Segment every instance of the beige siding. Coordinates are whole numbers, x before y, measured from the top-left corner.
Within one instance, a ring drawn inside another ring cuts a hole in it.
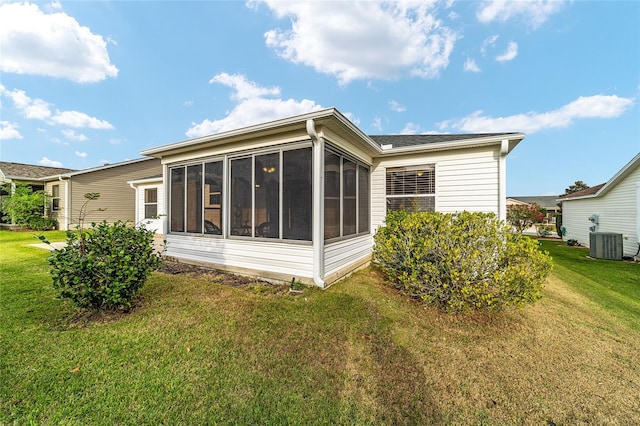
[[[52,202],[49,202],[46,211],[50,216],[58,221],[58,229],[64,229],[66,215],[67,213],[66,199],[67,183],[66,179],[62,181],[58,180],[47,182],[46,181],[44,190],[47,194],[52,195],[54,185],[59,185],[59,209],[56,211],[52,210]]]
[[[640,182],[640,168],[637,168],[603,195],[599,197],[564,201],[562,206],[563,226],[566,230],[565,240],[574,239],[584,246],[589,246],[589,228],[594,224],[587,219],[595,213],[600,217],[596,232],[611,232],[623,234],[623,248],[625,256],[632,256],[638,251],[638,234],[640,233],[638,217],[638,194]]]
[[[431,164],[435,164],[436,184],[435,207],[437,211],[445,212],[474,211],[499,213],[500,200],[499,187],[499,147],[495,147],[460,149],[448,151],[420,154],[411,154],[384,158],[377,160],[374,164],[372,179],[372,226],[374,230],[383,223],[386,212],[386,192],[385,181],[387,168]]]
[[[142,161],[109,167],[74,175],[70,179],[71,183],[70,206],[69,212],[70,216],[70,228],[77,226],[81,209],[86,200],[83,194],[90,193],[100,193],[100,199],[88,203],[85,218],[85,226],[92,222],[100,222],[104,220],[111,223],[119,220],[135,222],[136,218],[135,213],[136,197],[135,190],[126,182],[162,174],[160,159],[150,159]]]
[[[225,239],[214,237],[185,236],[172,234],[167,234],[166,255],[187,262],[209,265],[217,268],[290,282],[294,277],[298,280],[309,283],[313,283],[313,249],[311,245],[291,243],[244,239]]]

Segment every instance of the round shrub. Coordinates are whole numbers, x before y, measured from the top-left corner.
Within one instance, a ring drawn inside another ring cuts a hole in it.
[[[395,212],[387,215],[386,224],[376,232],[373,256],[373,262],[385,275],[389,282],[404,293],[448,312],[458,312],[479,309],[500,310],[532,303],[541,297],[542,286],[552,267],[551,258],[539,250],[537,241],[513,232],[510,226],[506,225],[492,214],[464,212],[455,214],[432,212],[407,213]]]
[[[53,281],[53,287],[59,290],[62,297],[70,299],[77,307],[98,310],[126,310],[131,308],[137,294],[152,271],[161,265],[161,256],[153,247],[153,232],[141,227],[133,227],[119,221],[113,224],[103,223],[97,225],[93,223],[91,229],[83,230],[79,233],[67,232],[67,246],[54,252],[49,259]]]

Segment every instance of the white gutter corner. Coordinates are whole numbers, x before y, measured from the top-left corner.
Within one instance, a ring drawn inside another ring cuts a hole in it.
[[[314,284],[321,288],[325,288],[325,283],[323,279],[324,271],[324,210],[323,206],[324,160],[324,140],[318,134],[316,130],[314,120],[310,118],[306,120],[306,129],[308,134],[312,141],[313,146],[312,153],[313,162],[312,166],[313,174],[313,206],[314,206],[312,219],[313,269],[313,278]]]

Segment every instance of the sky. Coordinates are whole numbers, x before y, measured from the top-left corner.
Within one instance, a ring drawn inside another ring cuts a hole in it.
[[[141,150],[335,106],[367,135],[404,134],[522,132],[527,136],[507,157],[507,196],[556,195],[579,179],[592,186],[608,181],[640,151],[640,1],[504,1],[355,2],[351,1],[94,1],[14,2],[0,0],[0,160],[81,169],[139,158]]]

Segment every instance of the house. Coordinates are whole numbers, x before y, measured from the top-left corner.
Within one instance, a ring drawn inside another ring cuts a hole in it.
[[[0,162],[1,177],[4,182],[17,181],[29,183],[35,189],[43,190],[50,195],[50,205],[45,207],[45,213],[58,221],[58,228],[63,230],[74,229],[78,224],[79,218],[83,214],[86,226],[93,222],[114,222],[118,220],[136,222],[136,190],[128,182],[159,175],[163,172],[159,159],[149,158],[141,158],[114,164],[106,164],[102,166],[78,171],[67,169],[36,166],[14,163]],[[83,196],[87,193],[100,193],[100,198],[89,203],[81,214],[83,207],[87,199]]]
[[[44,190],[50,194],[59,194],[57,203],[54,197],[52,201],[51,215],[58,220],[59,228],[63,230],[75,229],[82,213],[86,227],[92,222],[99,222],[106,221],[111,223],[119,220],[132,222],[136,222],[136,190],[127,182],[134,180],[157,175],[163,170],[160,161],[152,158],[142,158],[119,163],[109,164],[89,169],[62,174],[46,182]],[[89,202],[81,214],[81,210],[87,201],[85,193],[100,193],[99,199]]]
[[[57,175],[73,172],[72,169],[34,165],[20,163],[0,161],[0,196],[10,195],[10,191],[15,190],[15,183],[22,183],[30,186],[33,191],[40,191],[45,190],[45,185],[47,181],[54,179]],[[4,214],[0,211],[0,223],[6,225],[11,225],[11,221],[2,219]],[[43,211],[49,206],[43,206]]]
[[[462,210],[492,212],[502,219],[506,218],[506,156],[525,136],[521,133],[458,135],[410,135],[370,136],[365,134],[334,107],[305,114],[145,150],[142,154],[162,161],[162,180],[155,178],[130,181],[137,190],[138,218],[147,207],[144,191],[157,189],[158,213],[162,214],[167,256],[188,263],[209,265],[220,269],[284,281],[296,280],[325,287],[369,262],[373,245],[373,232],[383,223],[387,211],[399,209],[457,212]]]
[[[555,224],[556,220],[556,214],[561,211],[560,207],[556,201],[559,196],[512,196],[507,198],[507,206],[514,205],[531,205],[535,203],[546,210],[546,216],[543,223],[551,224]]]
[[[607,182],[581,191],[559,197],[557,201],[562,203],[563,221],[562,225],[565,230],[563,239],[567,240],[571,239],[576,240],[582,245],[589,247],[591,232],[609,232],[622,234],[623,250],[623,255],[631,257],[638,253],[640,237],[640,152]]]

